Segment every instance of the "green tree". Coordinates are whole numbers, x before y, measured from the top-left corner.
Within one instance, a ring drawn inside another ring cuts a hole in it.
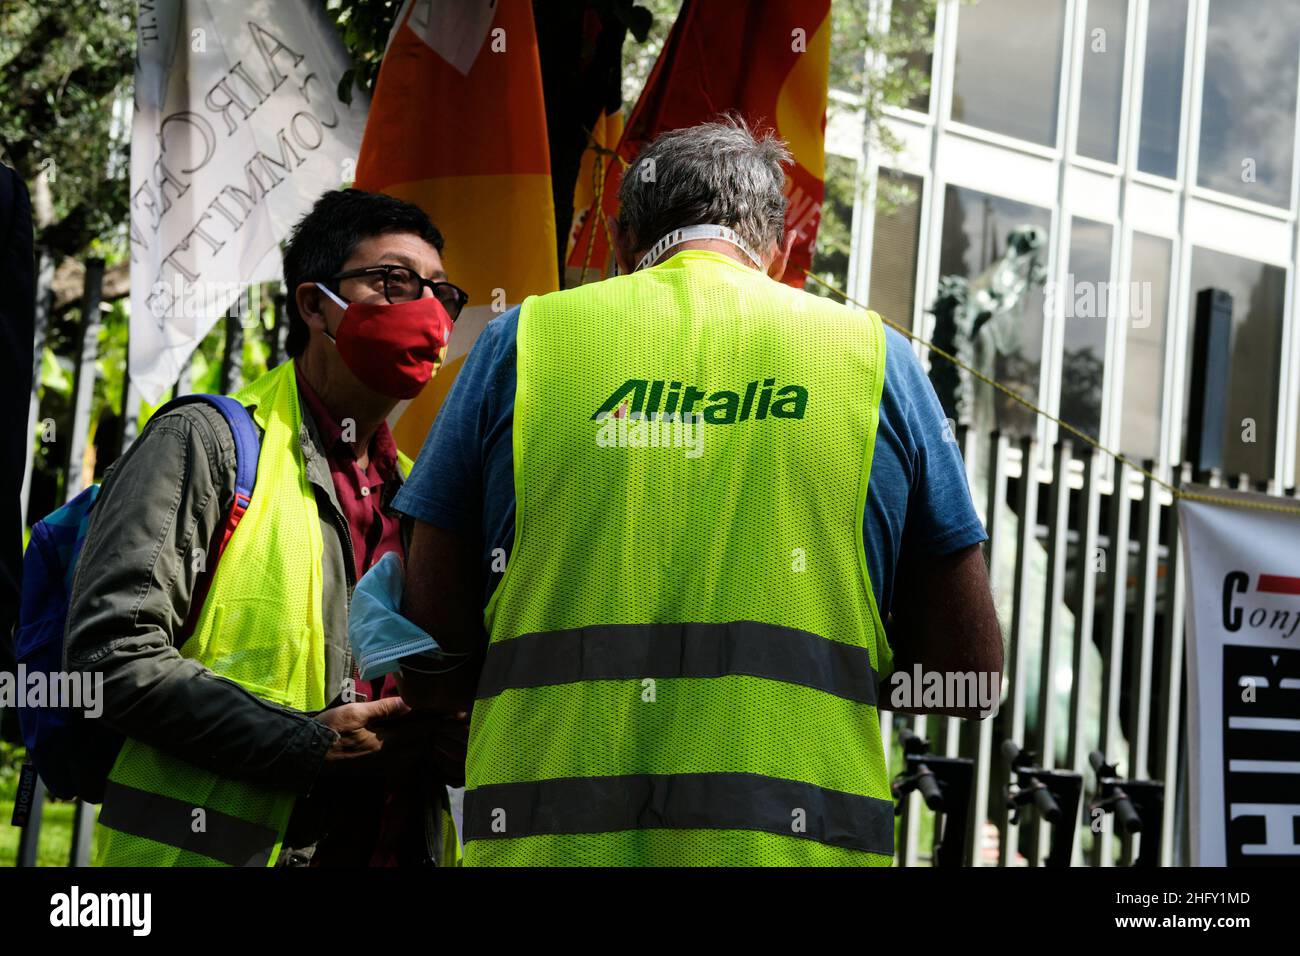
[[[31,194],[36,244],[55,264],[55,314],[40,367],[43,387],[39,418],[54,418],[60,434],[68,434],[72,360],[57,357],[69,353],[79,314],[82,261],[89,256],[101,256],[109,264],[105,300],[110,302],[126,293],[130,95],[134,54],[134,3],[129,0],[69,0],[58,4],[0,3],[0,103],[0,156],[22,176]],[[38,446],[33,479],[32,518],[56,503],[65,442]],[[100,339],[106,355],[101,367],[111,371],[115,355],[125,353],[126,315],[120,306],[105,315]],[[103,409],[111,379],[98,387],[92,423]]]
[[[892,166],[903,144],[883,122],[887,108],[927,109],[936,0],[893,0],[887,30],[874,29],[868,0],[834,0],[831,11],[832,27],[828,84],[833,96],[829,109],[857,109],[863,113],[868,148],[876,152],[883,166]],[[852,234],[852,219],[863,170],[860,162],[828,154],[826,158],[823,202],[811,272],[843,290],[846,286]],[[897,179],[883,176],[877,180],[876,209],[889,214],[919,198]],[[807,291],[833,298],[839,297],[814,280],[806,285]]]
[[[5,158],[30,186],[38,242],[58,258],[83,255],[93,250],[104,253],[121,244],[128,215],[129,132],[127,122],[134,48],[134,3],[129,0],[73,0],[54,4],[0,4],[0,101],[6,104],[0,116],[0,138]]]
[[[864,113],[870,144],[894,156],[903,145],[882,121],[887,108],[911,108],[925,110],[929,95],[931,63],[937,0],[893,0],[887,24],[873,24],[868,0],[836,0],[832,5],[832,29],[829,83],[831,89],[848,93]],[[893,197],[887,194],[883,199],[887,204]]]

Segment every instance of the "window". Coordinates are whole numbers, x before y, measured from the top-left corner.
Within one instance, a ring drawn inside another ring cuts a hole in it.
[[[1062,313],[1063,343],[1060,418],[1094,438],[1099,440],[1104,388],[1113,227],[1107,224],[1075,217],[1071,227],[1067,281],[1058,302]],[[1087,449],[1076,449],[1076,453],[1084,453]]]
[[[932,44],[935,26],[933,11],[927,16],[920,0],[893,0],[890,7],[890,34],[908,37],[924,38]],[[908,70],[921,74],[928,79],[932,79],[932,50],[920,49],[909,49],[902,56],[903,62]],[[929,111],[930,89],[928,85],[924,92],[918,93],[907,101],[907,108],[925,113]]]
[[[889,208],[881,209],[879,203],[875,214],[870,281],[870,307],[897,324],[912,328],[915,299],[915,289],[921,221],[920,213],[923,182],[920,177],[881,168],[879,173],[877,191],[889,204]]]
[[[1078,123],[1076,150],[1079,155],[1111,163],[1117,162],[1125,59],[1128,0],[1089,0],[1083,50],[1082,83]]]
[[[848,289],[848,269],[851,243],[852,219],[855,197],[857,162],[853,159],[828,153],[825,158],[825,190],[810,271],[842,290]],[[804,284],[807,291],[839,301],[840,296],[815,279]]]
[[[960,5],[951,119],[1048,147],[1056,144],[1061,61],[1061,48],[1065,8],[1064,0],[982,0],[976,5]]]
[[[946,190],[940,261],[941,277],[958,276],[969,279],[971,293],[1007,289],[1007,276],[995,277],[989,267],[1004,256],[1014,234],[1036,233],[1040,243],[1036,254],[1040,269],[1047,261],[1051,216],[1049,210],[950,184]],[[1031,401],[1037,402],[1041,367],[1045,297],[1041,281],[1034,281],[1020,296],[1016,308],[974,329],[974,336],[953,343],[960,349],[968,349],[978,368]],[[972,406],[959,416],[981,430],[997,427],[1013,435],[1033,433],[1037,427],[1034,414],[1012,400],[975,381]],[[1029,272],[1029,262],[1022,261],[1022,276]],[[940,391],[941,401],[949,399]]]
[[[1198,292],[1212,287],[1226,292],[1232,297],[1232,325],[1223,453],[1224,472],[1230,476],[1245,473],[1257,480],[1272,477],[1278,422],[1278,398],[1280,390],[1280,358],[1286,275],[1282,268],[1199,247],[1192,250],[1190,307],[1193,311],[1188,336],[1189,364],[1185,378],[1190,389],[1191,375],[1190,356],[1194,338],[1195,304]],[[1191,397],[1189,393],[1184,399],[1184,448],[1187,440],[1186,413]],[[1211,396],[1211,400],[1224,401],[1224,396]]]
[[[1197,183],[1241,198],[1283,207],[1290,207],[1295,121],[1297,73],[1300,62],[1300,22],[1293,0],[1252,0],[1248,3],[1214,0],[1209,9]]]
[[[1300,487],[1300,409],[1298,409],[1296,417],[1297,425],[1297,448],[1295,470],[1292,477],[1292,488],[1296,488]]]
[[[1124,382],[1121,409],[1121,451],[1137,461],[1159,458],[1160,449],[1161,403],[1164,378],[1164,354],[1173,248],[1171,240],[1136,232],[1132,236],[1131,270],[1129,294],[1129,320],[1125,333]]]
[[[1180,136],[1180,122],[1187,21],[1187,0],[1150,0],[1143,77],[1142,106],[1137,166],[1139,170],[1168,178],[1177,178]]]

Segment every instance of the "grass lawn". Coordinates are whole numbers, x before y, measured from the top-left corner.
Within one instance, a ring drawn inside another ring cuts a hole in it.
[[[22,748],[0,741],[0,867],[11,867],[16,865],[21,830],[10,825],[15,800],[19,771],[24,755]],[[53,800],[47,797],[44,803],[37,859],[38,866],[64,867],[68,865],[71,847],[74,803]]]
[[[68,865],[71,844],[74,803],[68,802],[56,802],[47,799],[44,805],[37,859],[38,866],[62,867]],[[16,864],[20,833],[19,829],[9,825],[12,815],[14,802],[10,794],[0,800],[0,866],[10,867]]]

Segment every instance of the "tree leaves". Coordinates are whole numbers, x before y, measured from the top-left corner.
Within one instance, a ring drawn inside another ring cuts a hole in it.
[[[128,219],[128,136],[124,119],[134,60],[134,4],[128,0],[73,0],[48,6],[6,5],[0,9],[0,100],[7,107],[0,117],[0,138],[7,157],[35,194],[38,176],[48,188],[52,221],[44,224],[38,239],[59,256],[81,256],[97,240],[125,250],[125,225]]]

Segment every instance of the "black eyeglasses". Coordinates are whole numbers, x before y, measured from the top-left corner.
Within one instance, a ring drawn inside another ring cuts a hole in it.
[[[408,267],[392,265],[383,265],[345,271],[334,275],[330,281],[335,283],[352,278],[365,278],[375,291],[382,291],[387,301],[392,304],[414,301],[422,296],[424,287],[428,287],[443,306],[454,324],[469,297],[467,293],[450,282],[426,279]]]

